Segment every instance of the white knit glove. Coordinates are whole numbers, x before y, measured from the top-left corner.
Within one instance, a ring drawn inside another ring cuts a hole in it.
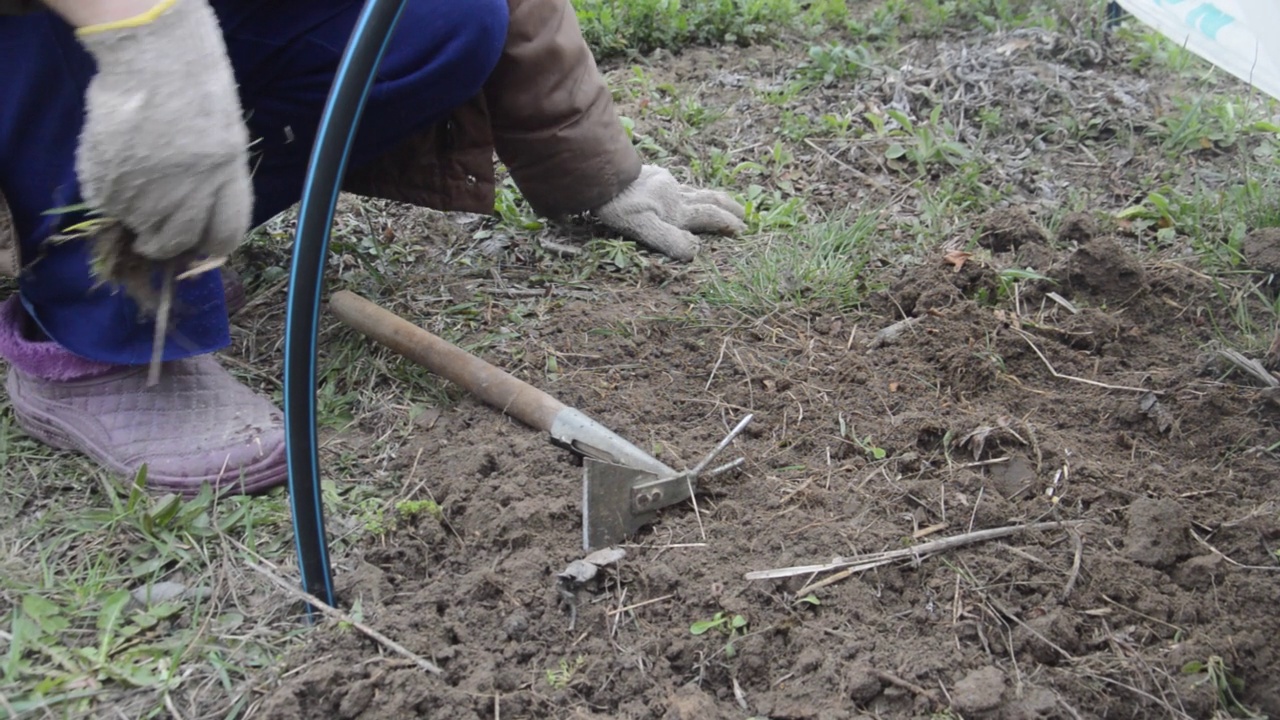
[[[213,257],[226,256],[244,239],[252,219],[253,192],[248,161],[249,136],[241,110],[236,83],[216,16],[206,0],[161,0],[150,12],[125,21],[81,28],[76,36],[95,60],[98,69],[86,92],[86,116],[76,155],[76,169],[84,201],[104,216],[119,222],[136,236],[132,250],[151,260],[167,260],[189,251]]]
[[[637,180],[613,200],[594,210],[593,214],[605,225],[626,237],[677,260],[688,261],[696,257],[700,244],[694,233],[713,233],[731,235],[745,231],[745,209],[726,193],[692,188],[681,184],[667,170],[646,164]]]

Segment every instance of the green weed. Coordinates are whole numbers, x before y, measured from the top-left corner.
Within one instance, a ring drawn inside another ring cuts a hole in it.
[[[1264,716],[1244,706],[1237,697],[1244,691],[1245,684],[1243,680],[1231,673],[1220,656],[1212,655],[1205,661],[1192,661],[1183,666],[1182,673],[1190,675],[1204,675],[1200,682],[1206,682],[1212,685],[1220,710],[1232,717],[1263,718]]]
[[[902,170],[913,166],[919,175],[924,175],[937,165],[957,167],[973,156],[971,150],[958,139],[957,131],[951,123],[941,117],[942,105],[933,107],[926,123],[915,123],[903,112],[893,109],[886,110],[887,116],[896,123],[897,128],[891,128],[884,118],[870,112],[865,116],[872,124],[876,135],[891,139],[883,154],[891,168]]]
[[[726,658],[732,659],[736,654],[735,640],[745,633],[748,622],[747,618],[739,613],[731,615],[723,611],[718,611],[711,619],[693,622],[690,627],[691,635],[700,636],[714,630],[727,637],[724,651]]]
[[[629,0],[583,0],[574,4],[584,35],[599,59],[630,53],[647,53],[657,48],[674,49],[696,44],[746,44],[775,36],[781,30],[825,25],[842,17],[841,3],[828,0],[812,3],[794,0]]]
[[[847,46],[840,43],[828,43],[823,45],[812,45],[809,50],[809,61],[799,66],[800,75],[809,81],[822,85],[832,85],[838,82],[852,80],[868,72],[872,65],[871,53],[863,46]]]
[[[545,675],[548,685],[554,689],[560,690],[568,687],[576,673],[585,665],[586,661],[584,656],[579,655],[571,662],[566,659],[560,660],[557,668],[546,670]]]

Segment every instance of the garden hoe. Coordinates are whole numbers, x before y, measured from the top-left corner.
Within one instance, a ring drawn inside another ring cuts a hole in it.
[[[589,550],[611,546],[655,520],[657,511],[692,498],[699,476],[711,476],[740,465],[744,458],[707,471],[707,466],[753,418],[747,415],[727,437],[692,470],[680,472],[672,469],[585,415],[513,376],[358,295],[344,290],[332,294],[328,308],[342,323],[458,385],[495,408],[537,430],[549,432],[553,443],[582,455],[584,470],[583,495],[583,549]]]

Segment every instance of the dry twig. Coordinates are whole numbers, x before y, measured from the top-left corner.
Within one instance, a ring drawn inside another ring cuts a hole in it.
[[[348,615],[307,592],[296,587],[262,565],[246,560],[245,565],[262,575],[283,591],[297,599],[304,600],[332,619],[346,623],[393,652],[409,660],[422,669],[436,675],[442,674],[442,669],[406,648],[402,645],[369,626],[352,618]]]
[[[1157,395],[1163,395],[1163,391],[1137,387],[1104,383],[1058,372],[1046,357],[1025,332],[1014,329],[1027,343],[1042,361],[1053,377],[1082,383],[1106,389],[1146,393],[1151,393]]]
[[[873,669],[873,673],[882,681],[907,690],[926,699],[934,704],[935,707],[942,707],[946,704],[939,699],[935,693],[915,683],[910,682],[891,673],[881,670]]]
[[[980,530],[924,543],[911,547],[870,554],[854,558],[838,558],[827,564],[798,566],[769,570],[748,572],[743,577],[748,580],[776,579],[841,570],[840,578],[902,560],[920,561],[934,554],[975,543],[1007,536],[1022,532],[1074,527],[1084,521],[1050,521],[1045,522]],[[831,584],[829,579],[802,588],[796,595],[803,596],[815,587]]]
[[[1075,585],[1078,580],[1081,568],[1083,547],[1082,540],[1078,531],[1073,530],[1069,533],[1072,540],[1074,552],[1074,556],[1069,578],[1064,588],[1062,596],[1064,603],[1073,590]]]
[[[615,609],[607,612],[606,616],[613,616],[649,605],[668,600],[676,596],[673,594],[666,595]]]
[[[1235,560],[1223,553],[1215,547],[1193,530],[1189,531],[1195,540],[1209,550],[1215,555],[1221,558],[1228,563],[1242,569],[1264,571],[1280,571],[1280,566],[1264,566],[1246,565]]]

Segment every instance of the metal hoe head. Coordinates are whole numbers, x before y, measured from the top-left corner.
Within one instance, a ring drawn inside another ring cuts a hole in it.
[[[698,478],[714,476],[743,464],[745,457],[707,471],[708,466],[754,418],[749,414],[694,468],[684,471],[675,471],[646,455],[642,458],[609,456],[599,452],[583,452],[583,549],[589,550],[607,547],[621,541],[656,520],[658,511],[689,499],[694,495]]]

